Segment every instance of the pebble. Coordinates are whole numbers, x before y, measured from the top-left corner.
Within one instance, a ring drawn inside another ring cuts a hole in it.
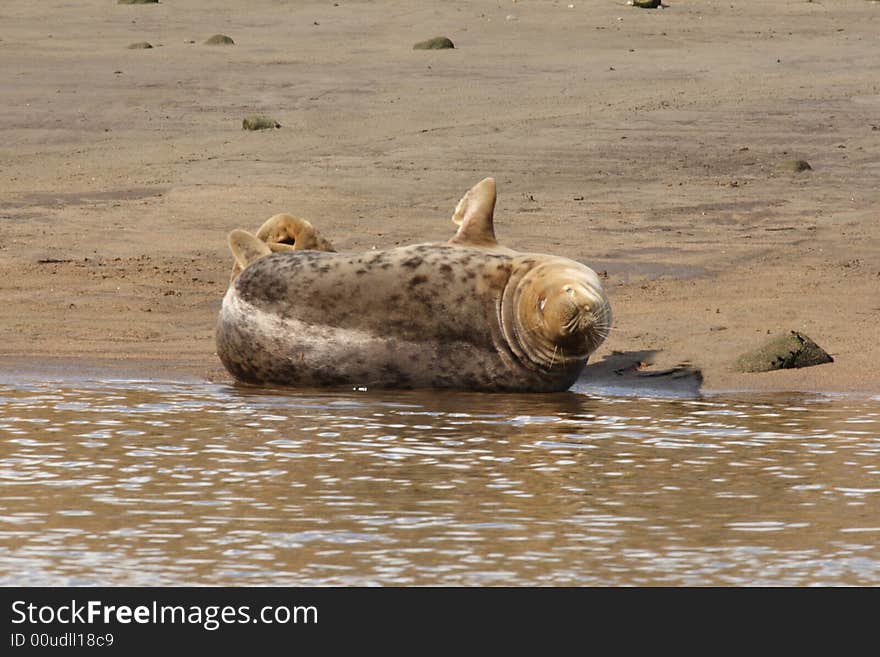
[[[251,115],[244,118],[242,122],[242,130],[260,130],[277,128],[281,127],[280,123],[268,117],[260,115]]]
[[[757,348],[739,356],[734,363],[734,369],[741,372],[761,372],[784,369],[799,368],[834,362],[833,358],[806,335],[800,332],[792,330],[776,336]]]
[[[209,38],[203,43],[206,45],[235,45],[233,39],[225,35],[221,34],[215,34]]]
[[[797,173],[805,171],[812,170],[811,165],[806,160],[796,159],[789,160],[786,160],[781,162],[776,165],[776,169],[779,171]]]
[[[413,49],[420,50],[449,49],[454,49],[454,43],[448,38],[443,36],[439,36],[414,44]]]

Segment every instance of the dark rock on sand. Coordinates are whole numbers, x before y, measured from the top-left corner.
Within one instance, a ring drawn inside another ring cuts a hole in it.
[[[632,0],[632,5],[637,8],[654,9],[661,7],[661,0]]]
[[[138,42],[130,44],[126,47],[129,49],[151,49],[154,47],[148,42]]]
[[[454,44],[448,37],[439,36],[427,40],[416,43],[413,47],[413,49],[423,50],[444,49],[454,49]]]
[[[206,45],[234,45],[233,39],[225,35],[219,34],[215,34],[209,38],[203,43]]]
[[[251,115],[244,118],[242,122],[242,130],[260,130],[277,128],[281,127],[280,123],[268,117],[259,115]]]
[[[160,0],[117,0],[117,4],[127,5],[146,4],[158,4]]]
[[[812,170],[811,166],[807,161],[799,159],[784,160],[775,166],[778,171],[785,172],[797,173],[805,171]]]
[[[799,368],[833,362],[833,358],[807,336],[797,331],[791,331],[773,338],[758,348],[743,354],[736,360],[734,367],[738,372],[760,372],[783,369]]]

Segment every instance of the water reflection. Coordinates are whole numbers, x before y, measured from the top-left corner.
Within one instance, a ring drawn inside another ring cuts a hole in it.
[[[571,585],[880,584],[880,400],[809,396],[688,399],[647,399],[566,394],[533,396],[408,392],[381,393],[278,390],[139,381],[5,382],[0,389],[0,583],[38,585],[81,584],[260,584],[297,585],[566,584]]]

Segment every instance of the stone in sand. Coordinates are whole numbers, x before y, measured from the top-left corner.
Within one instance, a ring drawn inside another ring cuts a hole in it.
[[[242,122],[242,130],[260,130],[277,128],[281,127],[280,123],[268,117],[260,115],[251,115],[244,118]]]
[[[147,4],[158,4],[160,0],[117,0],[118,4],[126,5]]]
[[[234,45],[233,39],[225,35],[219,34],[215,34],[204,42],[205,45]]]
[[[148,42],[138,42],[130,44],[126,47],[129,49],[151,49],[154,47]]]
[[[799,159],[793,159],[787,160],[781,162],[776,165],[776,170],[784,172],[799,173],[805,171],[812,170],[811,166],[807,161]]]
[[[833,362],[833,358],[807,336],[797,331],[790,331],[784,334],[776,336],[758,348],[743,354],[736,360],[734,367],[738,372],[762,372],[782,369],[799,368]]]
[[[659,8],[662,4],[661,0],[632,0],[632,5],[637,8],[654,9]]]
[[[444,49],[454,49],[454,44],[448,37],[439,36],[427,40],[416,43],[413,47],[413,49],[423,50]]]

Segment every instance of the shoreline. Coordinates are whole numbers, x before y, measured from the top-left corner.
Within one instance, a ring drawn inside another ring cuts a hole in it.
[[[0,384],[30,383],[35,381],[69,383],[90,381],[195,385],[219,385],[285,393],[294,396],[301,393],[310,394],[324,390],[330,393],[345,392],[348,388],[344,386],[322,389],[289,387],[273,385],[263,386],[237,383],[218,363],[216,368],[207,370],[199,364],[146,359],[137,360],[85,358],[74,356],[34,356],[18,355],[5,358],[0,373]],[[616,378],[612,372],[620,363],[613,359],[589,363],[583,377],[570,389],[561,393],[519,393],[525,396],[548,394],[581,394],[589,396],[681,399],[792,396],[813,395],[835,397],[880,399],[880,391],[855,387],[840,389],[829,387],[790,387],[791,372],[781,371],[783,380],[750,387],[707,388],[700,385],[692,370],[684,372],[673,370],[667,375],[645,377],[629,374]],[[475,393],[471,391],[442,390],[444,394],[485,394],[490,400],[493,393]],[[394,393],[392,389],[370,389],[376,393]]]
[[[521,252],[559,254],[601,272],[616,320],[594,363],[619,351],[637,360],[651,353],[651,371],[688,367],[701,370],[704,390],[880,392],[880,221],[880,92],[875,69],[880,56],[880,4],[824,0],[820,3],[677,4],[661,11],[632,9],[613,2],[566,7],[523,2],[490,8],[454,0],[439,8],[388,1],[331,5],[310,1],[282,7],[274,1],[159,4],[151,10],[87,0],[74,7],[26,3],[6,8],[0,50],[7,72],[0,127],[0,360],[6,370],[44,359],[70,359],[86,369],[102,359],[158,373],[169,371],[216,381],[230,381],[214,353],[214,325],[232,265],[225,238],[232,228],[254,230],[274,213],[287,212],[307,219],[342,252],[448,240],[455,231],[450,218],[460,195],[487,175],[499,183],[494,225],[500,243]],[[834,357],[834,364],[747,376],[729,371],[733,360],[774,333],[801,330]],[[414,52],[412,43],[445,32],[456,49]],[[283,127],[260,131],[241,130],[244,115],[267,114]],[[233,47],[206,47],[203,39],[221,29],[236,41]],[[807,160],[811,170],[785,171],[779,166],[793,159]],[[126,45],[146,39],[155,47],[131,51]]]

